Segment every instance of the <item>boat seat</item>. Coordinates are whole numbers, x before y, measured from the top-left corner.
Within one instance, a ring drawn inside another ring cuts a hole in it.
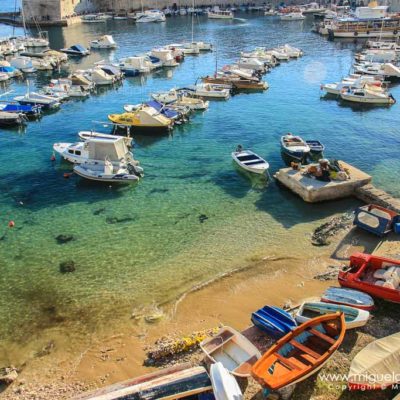
[[[293,346],[316,359],[318,359],[322,356],[308,347],[294,340],[291,340],[289,343]]]
[[[275,353],[275,355],[278,361],[286,367],[291,370],[301,370],[302,368],[294,363],[290,360],[289,360],[278,353]]]
[[[336,340],[325,334],[313,328],[312,328],[307,331],[309,332],[315,336],[316,336],[331,344],[333,344],[337,341]]]

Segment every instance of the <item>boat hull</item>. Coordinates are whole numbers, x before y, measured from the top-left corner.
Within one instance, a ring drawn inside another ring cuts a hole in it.
[[[336,287],[332,287],[327,289],[321,297],[321,301],[323,302],[335,304],[341,304],[352,307],[358,308],[363,310],[370,311],[374,309],[374,302],[371,296],[365,293],[355,290],[347,289],[343,289]]]

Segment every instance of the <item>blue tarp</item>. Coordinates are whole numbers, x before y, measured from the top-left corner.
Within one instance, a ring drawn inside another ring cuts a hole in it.
[[[154,100],[146,103],[147,105],[152,107],[159,111],[168,118],[173,119],[177,117],[178,117],[179,113],[177,111],[164,107],[164,105]]]
[[[11,104],[7,104],[2,110],[2,111],[7,112],[15,112],[30,113],[35,112],[35,110],[39,107],[35,107],[30,105],[23,105]]]

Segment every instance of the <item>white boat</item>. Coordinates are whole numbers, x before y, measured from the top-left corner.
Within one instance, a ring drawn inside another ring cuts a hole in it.
[[[230,96],[230,89],[229,89],[224,85],[218,85],[206,83],[201,83],[203,84],[199,84],[195,85],[193,95],[199,97],[217,99],[228,99]]]
[[[136,14],[135,18],[134,18],[137,23],[150,23],[165,22],[166,20],[165,14],[162,11],[158,10],[146,10]]]
[[[172,53],[172,50],[165,48],[154,48],[153,50],[152,48],[150,55],[159,59],[165,67],[174,67],[179,65]]]
[[[128,148],[132,145],[132,138],[130,137],[113,135],[92,131],[80,131],[79,133],[78,131],[78,136],[83,140],[85,141],[90,140],[94,138],[98,138],[112,141],[116,138],[122,139],[124,141]]]
[[[56,108],[60,106],[60,104],[59,99],[54,97],[34,92],[27,91],[29,92],[24,95],[18,96],[17,96],[13,99],[22,105],[40,105],[44,107],[45,108]]]
[[[264,174],[269,168],[269,163],[252,151],[250,150],[244,150],[239,147],[236,151],[231,154],[234,161],[242,168],[247,171],[258,174]]]
[[[258,58],[240,58],[237,64],[239,68],[240,69],[253,70],[260,73],[265,73],[266,71],[266,66],[264,62],[259,60]]]
[[[393,105],[396,101],[391,94],[386,93],[379,91],[374,90],[365,87],[360,89],[349,89],[341,93],[340,96],[343,100],[351,102],[367,104],[372,104],[381,105],[379,104],[388,105]]]
[[[269,54],[273,56],[278,60],[281,61],[285,61],[289,60],[290,57],[288,53],[282,51],[277,49],[269,49],[271,50],[266,50],[266,54]]]
[[[195,45],[200,51],[212,51],[213,49],[213,47],[211,43],[209,43],[201,41],[196,41],[198,42],[192,42],[191,45]]]
[[[304,20],[306,17],[300,12],[291,12],[293,13],[284,14],[280,15],[280,19],[283,21],[295,21]]]
[[[40,32],[41,37],[26,37],[24,41],[24,46],[28,48],[30,47],[35,48],[48,47],[49,45],[49,41],[47,38],[47,34],[44,32]]]
[[[239,377],[250,377],[252,365],[261,357],[261,355],[257,348],[246,338],[242,334],[230,327],[224,325],[215,336],[206,339],[200,343],[200,347],[210,362],[221,362],[224,367],[233,375]]]
[[[342,92],[351,89],[357,89],[365,87],[367,85],[372,85],[376,86],[376,90],[381,89],[382,92],[383,90],[381,81],[377,80],[372,76],[361,76],[357,78],[346,78],[339,82],[329,84],[325,84],[321,85],[321,90],[325,90],[327,93],[339,96]]]
[[[0,72],[0,82],[4,82],[9,80],[10,78],[10,77],[7,73],[3,72]]]
[[[106,19],[101,17],[100,15],[93,14],[89,14],[81,17],[81,21],[84,23],[105,23],[106,21]]]
[[[198,98],[188,96],[184,91],[180,92],[175,89],[171,89],[171,90],[167,92],[163,92],[155,94],[152,94],[152,98],[161,103],[166,104],[175,104],[175,105],[188,107],[192,110],[206,110],[209,106],[209,102]]]
[[[297,58],[302,56],[303,55],[303,51],[300,49],[292,46],[288,44],[286,44],[282,46],[275,49],[280,52],[285,53],[291,58]]]
[[[119,68],[124,72],[126,76],[135,76],[144,73],[148,73],[152,70],[148,64],[146,56],[132,56],[134,57],[129,57],[119,60]]]
[[[243,396],[239,386],[236,380],[223,365],[220,361],[215,363],[210,366],[210,376],[212,384],[213,389],[213,393],[216,400],[242,400]]]
[[[281,151],[286,155],[296,160],[303,161],[310,152],[310,148],[308,144],[299,136],[295,136],[291,133],[287,133],[281,137]]]
[[[85,71],[84,74],[92,82],[97,86],[105,86],[114,84],[116,81],[115,75],[111,75],[105,72],[100,66],[96,66],[95,68]]]
[[[11,66],[20,70],[25,73],[32,73],[36,72],[36,68],[33,66],[32,59],[28,57],[22,56],[18,56],[13,58],[9,61]]]
[[[94,49],[115,49],[118,47],[115,41],[111,35],[104,35],[98,39],[94,40],[90,42],[90,47]]]
[[[343,305],[336,304],[332,304],[321,302],[303,302],[301,306],[297,312],[295,316],[296,321],[301,324],[315,317],[320,316],[325,314],[329,314],[337,312],[343,312],[345,317],[346,329],[352,329],[364,326],[368,322],[370,315],[368,311],[355,308]]]
[[[366,50],[361,53],[356,54],[355,59],[358,62],[384,63],[386,62],[388,63],[397,62],[398,56],[397,52],[394,50]]]
[[[366,47],[370,49],[381,50],[393,50],[397,52],[400,52],[400,45],[396,43],[398,42],[382,41],[367,41],[366,46]]]
[[[270,10],[266,10],[264,13],[265,16],[274,16],[278,14],[277,11],[276,11],[273,9],[268,9]]]
[[[31,58],[32,65],[36,70],[45,71],[53,71],[58,64],[58,62],[53,60],[51,57],[46,57],[42,59],[38,58]]]
[[[83,86],[76,85],[72,85],[72,81],[69,79],[57,79],[55,80],[51,80],[50,84],[43,88],[45,94],[50,95],[54,95],[57,97],[69,98],[67,97],[84,98],[90,95],[90,91]]]
[[[234,17],[234,15],[232,11],[228,10],[217,10],[213,9],[215,10],[209,10],[207,14],[209,19],[233,19]]]
[[[174,51],[177,51],[182,53],[182,55],[197,55],[200,53],[200,49],[196,44],[188,43],[184,44],[180,43],[173,43],[166,46],[166,47]]]
[[[125,163],[119,163],[121,165],[115,166],[106,158],[103,165],[93,162],[86,162],[76,166],[74,166],[73,171],[78,175],[86,179],[95,181],[113,183],[132,183],[138,181],[140,177],[138,173],[131,173]]]
[[[53,146],[53,150],[59,154],[64,159],[75,164],[81,164],[90,160],[103,165],[106,156],[114,165],[118,166],[122,159],[128,163],[133,165],[137,165],[137,162],[133,159],[133,155],[129,150],[123,137],[113,136],[113,138],[103,137],[95,137],[90,139],[86,138],[84,142],[68,143],[55,143]]]
[[[363,64],[354,66],[355,71],[362,74],[371,75],[375,75],[382,76],[388,79],[400,79],[400,68],[396,66],[391,63],[365,63]]]

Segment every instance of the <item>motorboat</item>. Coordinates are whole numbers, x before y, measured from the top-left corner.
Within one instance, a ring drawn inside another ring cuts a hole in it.
[[[245,150],[239,147],[236,152],[232,152],[232,157],[235,162],[242,168],[247,171],[258,174],[264,174],[269,168],[269,163],[252,151],[250,150]]]
[[[386,93],[381,91],[373,90],[367,87],[363,87],[365,88],[349,89],[345,90],[341,92],[340,97],[344,100],[349,102],[366,104],[383,105],[393,105],[396,101],[390,93]]]
[[[264,10],[264,15],[267,16],[274,16],[278,14],[278,12],[273,9],[269,9],[265,11]]]
[[[12,127],[24,125],[27,120],[27,118],[21,113],[14,113],[2,111],[0,111],[0,127]]]
[[[265,73],[266,71],[266,64],[262,61],[256,58],[241,58],[238,62],[237,64],[240,69],[251,70],[255,71],[259,73]]]
[[[251,367],[261,356],[259,351],[249,340],[236,330],[228,326],[224,326],[212,337],[204,340],[200,343],[200,347],[205,354],[208,360],[213,363],[219,362],[233,375],[237,377],[249,377],[251,372]]]
[[[101,17],[100,15],[94,14],[88,14],[81,17],[81,21],[84,23],[105,23],[106,21],[106,19]]]
[[[45,94],[50,95],[54,95],[58,96],[63,95],[65,99],[71,97],[78,98],[85,98],[90,95],[90,91],[83,86],[77,85],[72,85],[72,81],[68,79],[56,79],[51,81],[49,85],[43,88]]]
[[[0,72],[0,82],[5,82],[9,80],[10,78],[10,76],[5,72]]]
[[[306,17],[300,12],[291,12],[293,13],[281,14],[280,16],[280,20],[285,21],[295,21],[304,20]]]
[[[321,297],[322,302],[337,304],[341,304],[369,311],[374,308],[374,302],[371,296],[358,290],[348,289],[347,288],[329,287],[325,291]]]
[[[102,70],[105,74],[114,79],[114,82],[121,81],[124,79],[124,74],[121,70],[117,64],[115,64],[107,63],[106,61],[102,60],[103,61],[96,62],[95,65],[98,68]]]
[[[358,73],[375,76],[381,76],[388,80],[396,80],[400,79],[400,68],[391,63],[363,63],[365,64],[355,65],[354,70]]]
[[[73,45],[67,48],[60,49],[61,52],[68,54],[72,56],[86,56],[90,54],[90,51],[83,46],[79,44],[75,45]]]
[[[159,59],[165,67],[174,67],[179,65],[179,63],[178,63],[173,55],[171,50],[166,48],[154,48],[153,50],[152,48],[150,55]]]
[[[398,53],[394,50],[366,50],[356,54],[355,57],[356,62],[361,63],[365,62],[374,63],[396,63],[398,58]]]
[[[81,139],[85,141],[90,140],[94,138],[98,138],[112,141],[116,138],[120,138],[124,141],[128,148],[132,146],[132,138],[130,137],[124,136],[120,136],[108,134],[92,131],[81,131],[77,133],[79,134],[78,135]]]
[[[211,43],[209,43],[201,41],[196,41],[198,42],[193,42],[189,44],[196,46],[201,52],[209,51],[212,51],[213,49],[213,47]]]
[[[101,67],[102,66],[96,66],[96,67],[87,71],[86,71],[85,75],[87,75],[88,79],[92,82],[97,86],[105,86],[114,84],[117,80],[115,76],[116,75],[106,73]]]
[[[55,97],[34,92],[28,91],[25,95],[17,96],[13,99],[22,105],[40,105],[44,109],[52,109],[60,107],[60,100]]]
[[[39,37],[26,37],[23,39],[23,43],[25,47],[30,48],[37,48],[48,47],[49,45],[49,41],[47,36],[47,32],[39,32]]]
[[[29,120],[29,118],[35,119],[41,115],[41,106],[39,105],[22,105],[17,103],[9,102],[0,102],[0,111],[10,113],[22,114],[26,116]]]
[[[210,376],[212,384],[215,400],[242,400],[243,396],[240,388],[236,380],[223,365],[221,362],[215,362],[210,367]]]
[[[194,86],[193,91],[193,95],[197,97],[207,98],[214,99],[228,99],[230,96],[230,89],[225,86],[227,85],[218,85],[206,83],[201,83],[203,84],[198,84]]]
[[[314,157],[322,158],[323,153],[325,149],[325,146],[318,140],[314,140],[307,140],[305,141],[308,146],[309,146],[310,150],[310,155]]]
[[[53,150],[61,156],[66,161],[76,164],[81,164],[87,162],[96,162],[99,164],[103,165],[106,157],[116,166],[119,166],[122,161],[137,167],[138,163],[133,157],[127,146],[126,142],[123,137],[117,136],[111,137],[100,137],[86,138],[84,141],[72,143],[55,143],[53,146]]]
[[[398,260],[361,253],[355,253],[350,258],[350,262],[349,266],[340,271],[338,277],[339,284],[343,287],[359,290],[372,296],[377,298],[396,303],[400,303],[400,262]]]
[[[359,207],[355,210],[353,224],[359,228],[381,237],[393,232],[395,224],[399,222],[400,218],[397,212],[381,206],[373,204],[368,204]]]
[[[303,55],[303,51],[301,50],[302,49],[296,48],[288,44],[286,44],[284,45],[275,49],[279,52],[280,52],[288,54],[289,57],[292,58],[298,58],[302,56]]]
[[[165,22],[166,20],[165,14],[162,11],[158,10],[147,10],[136,14],[134,19],[136,23],[150,23]]]
[[[349,89],[361,89],[367,85],[371,86],[375,86],[375,91],[377,91],[379,87],[383,92],[382,81],[377,80],[372,76],[360,76],[356,78],[346,78],[339,82],[329,84],[325,84],[321,85],[321,90],[327,91],[326,93],[339,96],[343,91],[347,91]]]
[[[23,73],[18,69],[14,67],[13,67],[7,62],[0,62],[0,63],[4,63],[2,64],[0,64],[0,73],[7,74],[9,78],[15,78],[22,77]],[[8,64],[6,65],[4,65],[4,64]]]
[[[199,98],[189,96],[186,91],[179,91],[175,89],[169,90],[171,91],[154,94],[152,96],[153,98],[161,103],[168,104],[175,104],[175,105],[188,107],[192,110],[206,110],[209,106],[209,102],[203,100]]]
[[[142,56],[134,56],[132,57],[128,57],[120,60],[119,65],[120,70],[128,77],[136,76],[143,73],[148,73],[152,70],[146,61],[146,57]]]
[[[79,86],[83,88],[87,91],[89,91],[93,90],[95,86],[93,82],[92,82],[85,76],[81,73],[75,72],[69,76],[68,80],[70,80],[72,86]]]
[[[253,77],[250,79],[246,79],[242,78],[236,73],[232,70],[233,71],[219,71],[216,75],[203,77],[202,81],[206,83],[227,85],[231,85],[233,90],[238,91],[244,90],[247,91],[254,91],[265,90],[269,87],[268,83],[263,81],[259,81],[258,78]]]
[[[253,377],[257,382],[271,390],[277,390],[283,387],[300,382],[311,376],[321,369],[329,360],[343,341],[346,332],[344,314],[339,313],[329,314],[314,318],[302,324],[273,344],[253,366],[251,372]]]
[[[9,61],[11,66],[25,73],[33,73],[37,71],[35,67],[33,66],[32,59],[28,57],[20,56],[18,56],[13,58]]]
[[[90,41],[90,47],[93,49],[115,49],[118,47],[115,41],[111,35],[104,35],[98,39]]]
[[[352,359],[349,372],[347,376],[348,382],[348,386],[350,390],[383,390],[392,387],[396,387],[400,381],[398,374],[400,355],[400,331],[393,334],[376,340],[370,343],[365,347]]]
[[[234,15],[232,11],[230,10],[217,10],[213,9],[215,10],[209,10],[207,14],[208,18],[213,19],[233,19],[234,17]]]
[[[132,105],[126,105],[124,106],[124,110],[129,113],[135,112],[140,109],[143,105],[148,106],[153,108],[163,115],[167,118],[173,120],[175,124],[177,120],[182,118],[182,115],[180,113],[166,105],[155,100],[152,100],[142,104]]]
[[[368,321],[370,317],[369,311],[363,310],[348,306],[337,304],[332,304],[321,302],[303,302],[298,310],[295,315],[295,318],[298,323],[301,324],[321,315],[330,314],[340,312],[344,314],[346,329],[352,329],[361,327],[365,325]]]
[[[299,161],[303,161],[307,157],[310,152],[310,148],[306,142],[299,136],[295,136],[289,132],[288,134],[281,136],[281,151],[286,155],[295,160]]]
[[[185,55],[196,55],[200,54],[200,49],[196,42],[192,42],[194,43],[184,43],[186,44],[180,43],[173,43],[166,46],[168,48],[178,53],[176,56],[181,57]]]
[[[152,107],[145,105],[143,105],[136,110],[137,111],[127,113],[117,114],[112,114],[108,116],[109,120],[118,126],[125,127],[133,128],[134,130],[138,130],[151,133],[154,132],[154,133],[167,131],[171,129],[173,125],[173,120],[166,117],[161,113],[157,110]]]
[[[369,40],[366,44],[366,47],[370,49],[377,50],[393,50],[397,52],[400,52],[400,46],[397,42],[385,41],[373,41]]]
[[[287,334],[297,327],[297,323],[293,317],[289,313],[282,309],[274,306],[269,306],[267,305],[252,313],[251,318],[252,321],[255,326],[272,337],[278,339]]]
[[[73,171],[78,175],[83,178],[94,181],[104,182],[111,183],[132,183],[138,181],[140,178],[139,172],[133,174],[129,169],[127,165],[121,162],[119,166],[114,166],[106,157],[104,164],[99,164],[96,162],[85,162],[79,165],[74,166]]]

